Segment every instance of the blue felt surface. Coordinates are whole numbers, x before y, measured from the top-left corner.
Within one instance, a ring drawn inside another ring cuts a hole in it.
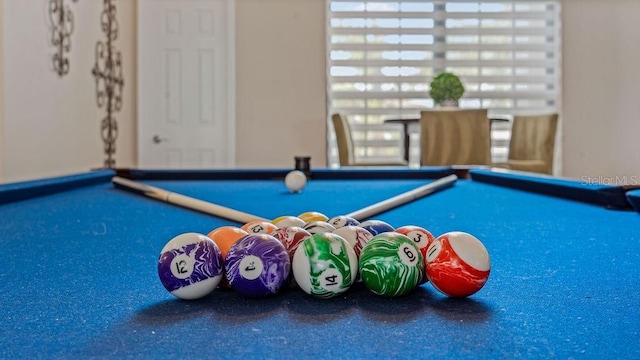
[[[231,291],[218,291],[201,301],[178,301],[164,290],[155,273],[160,248],[174,235],[188,231],[206,231],[229,222],[115,189],[108,182],[34,199],[0,205],[0,244],[6,251],[0,271],[0,306],[3,310],[1,357],[87,358],[203,358],[358,358],[421,357],[486,359],[507,358],[640,358],[640,348],[635,340],[640,333],[640,281],[637,276],[637,265],[640,261],[640,219],[635,212],[609,210],[596,206],[462,179],[453,187],[375,217],[397,226],[412,224],[424,226],[437,235],[452,230],[470,231],[484,242],[493,260],[491,278],[480,292],[465,300],[446,299],[426,283],[406,298],[383,299],[358,286],[335,300],[317,300],[292,289],[267,300],[247,299]],[[310,181],[302,195],[286,194],[283,182],[207,181],[152,181],[148,183],[269,217],[315,210],[333,214],[350,211],[424,183],[419,180],[381,181]]]

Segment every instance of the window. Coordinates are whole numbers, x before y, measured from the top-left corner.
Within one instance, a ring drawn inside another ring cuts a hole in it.
[[[388,118],[418,118],[420,110],[435,107],[429,95],[429,84],[433,76],[442,71],[450,71],[461,77],[467,91],[459,104],[464,108],[487,108],[491,117],[511,117],[515,114],[536,113],[558,111],[560,104],[560,0],[518,1],[489,1],[347,0],[328,0],[327,22],[328,94],[329,114],[340,112],[347,116],[352,127],[357,157],[384,161],[402,157],[402,143],[404,139],[398,126],[384,123]],[[495,162],[506,159],[509,136],[508,124],[494,123],[492,152]],[[336,163],[337,153],[334,146],[329,149],[330,164]]]

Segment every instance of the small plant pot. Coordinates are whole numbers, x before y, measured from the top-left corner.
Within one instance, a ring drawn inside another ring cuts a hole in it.
[[[443,101],[439,103],[439,107],[444,108],[457,108],[459,107],[459,103],[458,100],[443,100]]]

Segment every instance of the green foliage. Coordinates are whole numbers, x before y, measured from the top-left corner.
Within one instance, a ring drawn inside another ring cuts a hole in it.
[[[436,104],[441,104],[442,102],[447,100],[456,101],[462,97],[465,91],[465,89],[459,78],[455,74],[447,72],[442,72],[434,77],[431,83],[431,89],[429,93]]]

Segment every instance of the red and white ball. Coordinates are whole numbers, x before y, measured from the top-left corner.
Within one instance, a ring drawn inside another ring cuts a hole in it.
[[[449,232],[437,237],[427,250],[427,256],[425,260],[428,279],[436,289],[450,297],[465,297],[474,294],[484,286],[489,277],[491,266],[488,251],[481,241],[474,236],[464,232]]]
[[[425,228],[413,225],[406,225],[395,229],[395,232],[402,234],[413,240],[415,245],[416,245],[422,254],[424,259],[428,258],[427,257],[427,251],[429,247],[435,240],[435,236],[432,235],[432,233],[425,229]],[[426,265],[423,272],[425,272],[423,277],[421,283],[427,282]]]

